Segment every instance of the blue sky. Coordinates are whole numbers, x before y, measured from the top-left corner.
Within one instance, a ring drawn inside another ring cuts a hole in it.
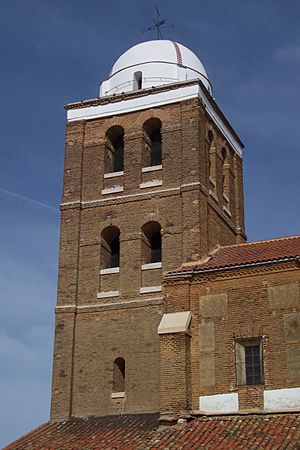
[[[105,2],[98,0],[1,0],[0,54],[1,130],[0,198],[1,202],[0,235],[1,242],[0,263],[1,314],[0,319],[0,399],[0,447],[48,419],[50,394],[53,336],[53,311],[56,300],[57,266],[59,230],[59,205],[61,196],[65,124],[66,118],[63,106],[70,102],[97,96],[99,83],[105,79],[118,56],[134,44],[155,36],[140,33],[152,23],[154,1],[116,0]],[[197,0],[161,0],[161,11],[176,28],[165,30],[164,36],[187,46],[200,57],[213,84],[216,101],[244,142],[246,224],[249,241],[299,233],[299,181],[300,177],[299,126],[300,94],[300,2],[296,0],[213,0],[207,2]]]

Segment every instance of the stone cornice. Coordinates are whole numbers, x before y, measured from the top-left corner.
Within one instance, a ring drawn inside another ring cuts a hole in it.
[[[88,107],[91,106],[106,105],[106,104],[119,102],[125,100],[132,98],[139,98],[156,93],[160,92],[164,92],[172,90],[178,89],[184,86],[189,86],[193,85],[200,84],[204,86],[200,81],[196,80],[192,80],[190,81],[178,82],[141,90],[137,91],[127,92],[122,94],[100,97],[85,100],[71,103],[66,105],[64,109],[68,110]]]
[[[90,304],[82,305],[60,305],[56,306],[55,311],[56,314],[63,313],[74,313],[78,314],[83,313],[89,313],[100,312],[108,310],[130,309],[135,308],[159,306],[164,304],[164,300],[163,296],[158,298],[138,299],[127,301],[116,301],[109,303],[100,303],[89,305]]]
[[[234,233],[242,235],[245,239],[246,236],[244,230],[236,226],[233,222],[221,209],[208,194],[207,188],[200,182],[184,184],[178,187],[172,188],[152,190],[144,193],[140,193],[125,195],[121,195],[89,201],[79,201],[62,203],[60,207],[61,211],[64,211],[70,209],[82,209],[97,207],[114,205],[128,202],[141,201],[156,197],[159,198],[163,198],[168,196],[184,194],[184,192],[199,190],[207,196],[208,205],[213,208],[215,212],[219,215],[233,231]]]
[[[206,110],[211,108],[223,122],[242,149],[244,145],[231,125],[214,100],[208,92],[203,83],[199,79],[189,80],[191,81],[178,82],[145,89],[138,91],[127,92],[122,94],[95,98],[72,103],[65,106],[66,111],[106,105],[121,102],[128,100],[141,98],[152,95],[180,89],[181,88],[197,85],[200,87],[204,97],[200,100]],[[185,101],[195,100],[193,99],[189,99]]]

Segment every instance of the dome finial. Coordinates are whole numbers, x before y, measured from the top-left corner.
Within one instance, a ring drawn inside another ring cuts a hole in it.
[[[144,29],[143,33],[154,30],[156,29],[157,33],[157,38],[158,40],[163,39],[163,36],[161,30],[163,28],[172,28],[175,26],[173,25],[167,26],[163,26],[166,24],[167,20],[162,18],[160,14],[159,7],[159,3],[158,0],[155,4],[156,15],[156,19],[153,20],[154,24],[155,25],[148,27],[145,31]]]

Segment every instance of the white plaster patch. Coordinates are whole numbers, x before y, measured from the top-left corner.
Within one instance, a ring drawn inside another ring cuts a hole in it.
[[[296,388],[281,389],[271,390],[264,390],[264,409],[279,410],[293,409],[300,408],[300,387]]]
[[[226,394],[221,394],[206,396],[199,396],[199,407],[200,411],[205,412],[225,413],[236,412],[239,410],[238,393],[230,393]]]

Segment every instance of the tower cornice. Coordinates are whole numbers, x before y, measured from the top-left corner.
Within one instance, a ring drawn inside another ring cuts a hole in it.
[[[207,90],[200,80],[196,79],[188,81],[174,83],[151,88],[144,89],[137,91],[123,93],[119,95],[101,97],[87,100],[66,105],[68,123],[69,122],[88,120],[115,115],[119,115],[141,110],[158,107],[198,98],[208,115],[237,154],[241,156],[244,145],[233,128]]]

